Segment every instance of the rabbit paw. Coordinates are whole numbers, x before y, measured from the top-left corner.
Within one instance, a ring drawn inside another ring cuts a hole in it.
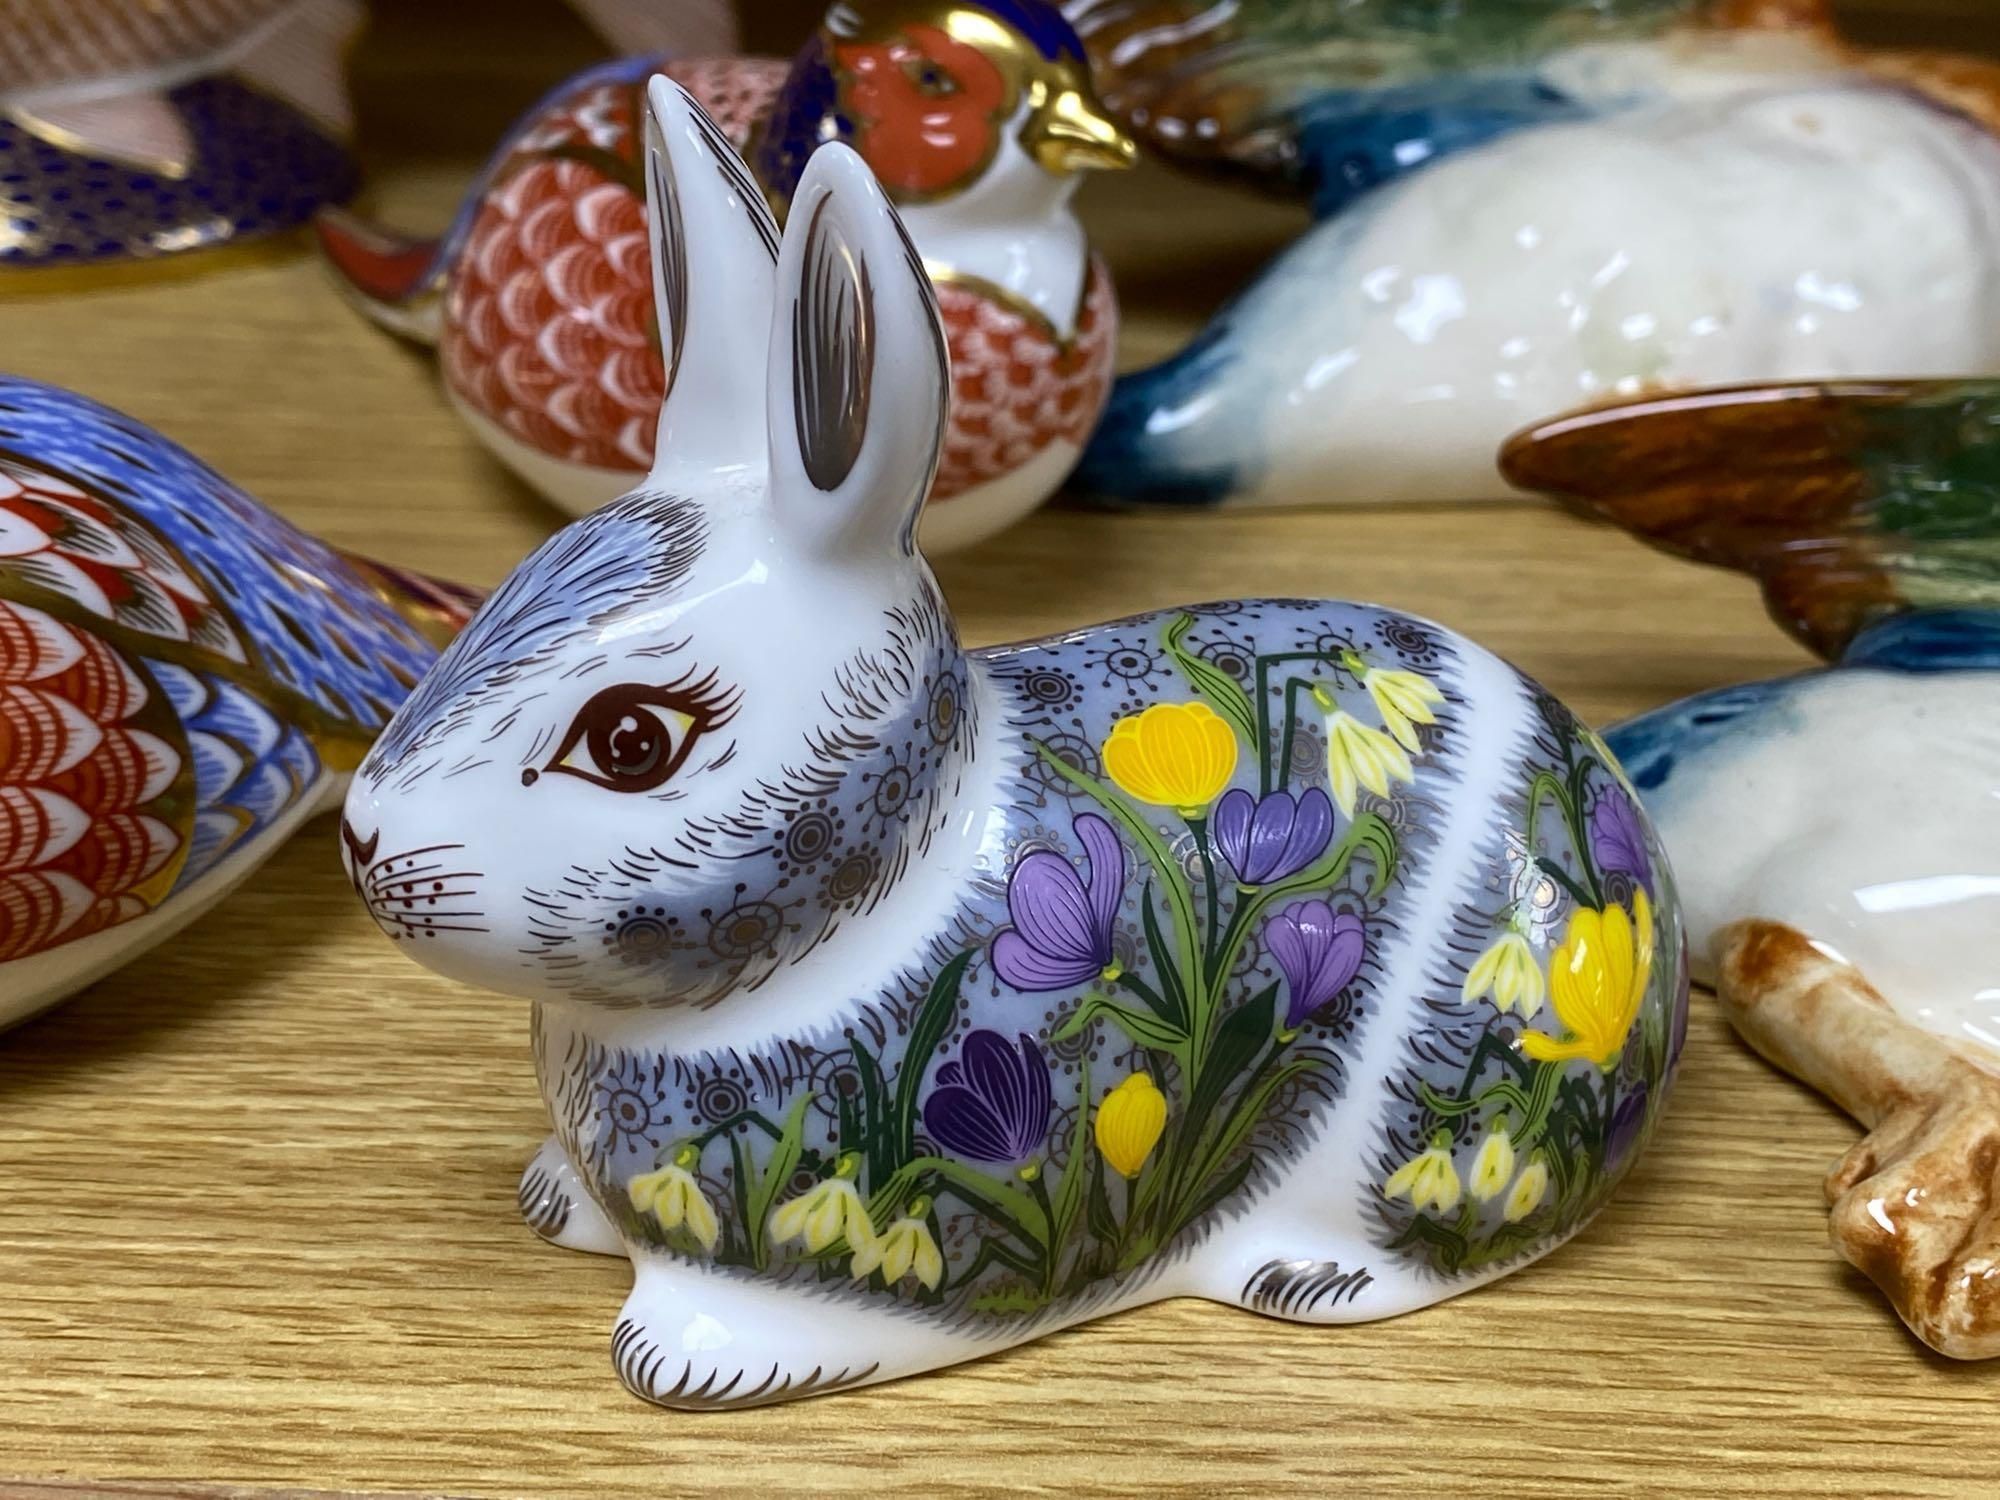
[[[614,1366],[625,1387],[644,1400],[680,1410],[714,1410],[761,1405],[860,1386],[966,1357],[958,1352],[925,1358],[923,1337],[878,1310],[855,1307],[805,1291],[779,1287],[712,1270],[669,1255],[642,1252],[634,1256],[635,1282],[613,1331],[611,1349]]]
[[[522,1218],[543,1239],[566,1248],[607,1255],[624,1253],[624,1247],[615,1228],[590,1196],[575,1169],[553,1136],[547,1139],[522,1174],[517,1195]]]
[[[1346,1310],[1375,1279],[1366,1268],[1331,1260],[1277,1258],[1265,1262],[1249,1275],[1232,1300],[1253,1311],[1297,1321],[1330,1323],[1355,1321],[1356,1313]]]

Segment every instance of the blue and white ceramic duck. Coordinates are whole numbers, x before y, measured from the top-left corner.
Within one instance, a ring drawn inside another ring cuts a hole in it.
[[[1351,6],[1299,10],[1291,29],[1329,33],[1324,48],[1271,49],[1266,59],[1282,87],[1327,79],[1324,96],[1296,104],[1289,131],[1238,140],[1292,145],[1274,158],[1310,174],[1319,220],[1175,358],[1121,378],[1071,487],[1109,501],[1287,504],[1506,498],[1494,457],[1509,432],[1582,403],[1744,381],[1873,376],[1967,376],[2000,367],[2000,72],[1972,61],[1858,54],[1818,27],[1763,27],[1774,6],[1738,6],[1749,26],[1696,25],[1698,5],[1584,6],[1553,1],[1515,8]],[[1226,43],[1161,28],[1149,32],[1170,92],[1185,43],[1227,103],[1240,60]],[[1443,51],[1436,71],[1399,89],[1365,83],[1364,62],[1389,74]],[[1238,7],[1193,3],[1225,36]],[[1347,87],[1332,86],[1341,57],[1357,66]],[[1461,31],[1474,58],[1450,56]]]

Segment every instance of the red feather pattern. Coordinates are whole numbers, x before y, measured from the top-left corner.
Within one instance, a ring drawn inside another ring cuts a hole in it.
[[[128,921],[150,908],[141,888],[167,868],[186,847],[182,833],[150,808],[176,785],[183,758],[173,746],[130,722],[150,701],[140,675],[101,638],[28,606],[0,599],[0,963]]]
[[[942,502],[1015,470],[1058,440],[1082,448],[1103,409],[1113,377],[1118,307],[1106,267],[1093,256],[1078,324],[1070,341],[1057,343],[1046,324],[975,290],[948,283],[937,288],[952,363],[951,418],[930,500]]]
[[[650,466],[665,373],[654,321],[643,193],[635,165],[633,133],[639,90],[625,84],[592,85],[553,105],[497,171],[449,281],[441,343],[445,379],[468,405],[532,449],[565,462],[637,474]],[[1081,446],[1103,409],[1113,372],[1117,321],[1115,294],[1104,266],[1093,258],[1078,326],[1067,341],[1030,313],[968,286],[948,283],[937,288],[952,361],[951,419],[932,500],[946,500],[1019,468],[1058,440]],[[786,73],[786,64],[764,59],[721,59],[668,64],[661,70],[693,91],[739,147],[751,136]]]
[[[7,571],[40,588],[67,596],[90,612],[163,639],[195,643],[237,662],[248,660],[241,639],[207,591],[150,532],[109,505],[52,474],[0,455],[0,571]]]
[[[627,84],[595,84],[551,106],[497,172],[449,282],[441,341],[445,378],[465,402],[528,446],[569,463],[640,472],[649,466],[665,375],[653,320],[649,249],[634,147],[634,125],[640,91]],[[660,70],[695,92],[736,145],[742,145],[785,77],[784,63],[760,59],[720,59],[670,63]]]

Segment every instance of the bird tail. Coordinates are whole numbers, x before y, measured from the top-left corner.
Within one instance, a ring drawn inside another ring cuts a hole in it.
[[[1839,657],[1862,630],[1916,610],[2000,610],[2000,381],[1931,381],[1796,384],[1706,390],[1584,410],[1520,433],[1502,451],[1502,473],[1519,488],[1545,492],[1609,519],[1665,551],[1757,577],[1774,618],[1802,642],[1828,658]]]
[[[561,99],[605,83],[639,84],[665,60],[655,56],[623,57],[593,66],[550,89],[511,126],[466,194],[451,227],[440,237],[413,236],[342,209],[323,209],[313,223],[321,250],[342,292],[365,316],[393,333],[430,346],[439,341],[443,303],[451,268],[471,230],[479,205],[527,132]]]
[[[315,217],[314,229],[323,255],[342,293],[366,316],[389,331],[422,344],[434,345],[440,336],[442,296],[450,267],[445,238],[410,237],[340,208],[326,208]]]
[[[1184,350],[1161,364],[1117,378],[1104,412],[1067,486],[1070,493],[1100,505],[1148,504],[1204,508],[1218,504],[1232,492],[1249,466],[1247,450],[1255,440],[1255,427],[1233,417],[1234,393],[1228,373],[1234,363],[1224,319],[1219,319]]]

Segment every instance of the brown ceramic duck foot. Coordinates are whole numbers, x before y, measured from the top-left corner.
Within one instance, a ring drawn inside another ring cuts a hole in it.
[[[1877,1284],[1912,1331],[1938,1352],[1961,1360],[2000,1356],[2000,1226],[1996,1226],[1996,1187],[2000,1185],[2000,1080],[1943,1039],[1901,1018],[1856,969],[1819,951],[1803,933],[1776,922],[1750,921],[1734,924],[1718,935],[1718,998],[1735,1029],[1763,1056],[1833,1099],[1871,1131],[1843,1157],[1826,1178],[1831,1238],[1842,1254]]]

